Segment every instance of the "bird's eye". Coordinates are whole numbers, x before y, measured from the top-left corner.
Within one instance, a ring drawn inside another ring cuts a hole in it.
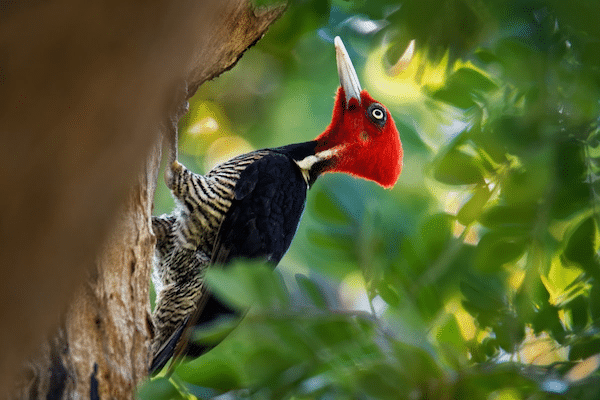
[[[380,126],[385,125],[387,114],[385,110],[382,105],[377,103],[374,103],[369,106],[367,113],[368,117],[375,123]]]

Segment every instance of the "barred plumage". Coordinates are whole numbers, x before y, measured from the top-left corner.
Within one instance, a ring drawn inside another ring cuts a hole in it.
[[[173,335],[183,328],[191,314],[195,311],[199,299],[203,292],[203,274],[210,261],[218,229],[234,198],[235,184],[246,167],[270,152],[261,150],[239,156],[217,166],[204,176],[191,172],[180,163],[174,162],[168,175],[167,183],[175,198],[177,206],[171,214],[152,217],[152,226],[157,239],[155,265],[152,278],[157,293],[155,310],[153,316],[155,327],[155,335],[152,345],[152,353],[157,360],[154,364],[162,364],[168,360],[168,356],[160,357],[161,351],[170,356],[173,349],[163,349],[165,345],[174,345],[169,343]]]

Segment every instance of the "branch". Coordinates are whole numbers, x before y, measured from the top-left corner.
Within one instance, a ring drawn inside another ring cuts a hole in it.
[[[170,2],[166,0],[142,3],[131,0],[92,2],[58,0],[47,2],[15,2],[5,6],[0,18],[0,54],[6,55],[0,68],[0,125],[4,142],[0,148],[0,183],[5,190],[0,198],[0,252],[3,256],[0,305],[3,328],[0,332],[2,347],[0,385],[7,393],[17,378],[20,384],[15,397],[40,398],[131,398],[138,383],[145,378],[149,360],[148,347],[152,332],[149,320],[148,285],[154,241],[149,222],[160,157],[160,128],[180,106],[181,96],[176,92],[184,80],[189,84],[188,98],[201,83],[232,67],[246,48],[262,36],[267,28],[284,10],[280,7],[256,14],[247,0]],[[17,368],[28,355],[34,354],[22,372]]]

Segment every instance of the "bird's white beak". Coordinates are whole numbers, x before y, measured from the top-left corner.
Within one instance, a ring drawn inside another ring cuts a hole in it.
[[[361,89],[359,80],[350,58],[340,37],[336,35],[334,41],[336,52],[337,67],[341,85],[344,90],[346,99],[346,105],[348,105],[351,98],[357,99],[360,105],[361,99],[360,95]]]

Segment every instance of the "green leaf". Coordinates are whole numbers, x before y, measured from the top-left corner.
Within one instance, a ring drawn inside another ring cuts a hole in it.
[[[172,383],[169,378],[163,377],[159,377],[149,381],[142,385],[138,391],[136,399],[144,400],[184,400],[186,399]]]
[[[590,292],[589,298],[590,314],[592,318],[592,323],[597,326],[600,324],[600,282],[595,279],[592,282],[592,286]]]
[[[568,303],[568,307],[571,311],[572,323],[572,330],[577,332],[583,330],[586,326],[588,322],[588,300],[584,295],[579,295]]]
[[[315,321],[311,328],[311,332],[322,341],[322,343],[328,346],[334,346],[342,344],[345,342],[351,342],[356,339],[353,335],[355,334],[354,330],[347,320],[327,320]]]
[[[496,338],[492,338],[486,337],[482,343],[483,350],[487,357],[491,358],[497,355],[499,351],[499,347],[498,342]]]
[[[549,333],[558,343],[563,344],[566,338],[566,332],[563,326],[559,313],[560,309],[552,305],[547,304],[538,311],[533,317],[532,324],[535,333],[539,333],[545,331]]]
[[[223,391],[228,391],[242,387],[241,376],[241,372],[236,364],[228,359],[216,357],[211,352],[207,354],[190,362],[181,364],[176,369],[177,374],[184,380],[189,383],[200,386],[217,389]]]
[[[397,341],[392,343],[391,342],[393,353],[399,361],[398,361],[403,368],[403,372],[409,382],[413,382],[425,379],[438,379],[443,377],[444,373],[433,357],[431,353],[421,348]]]
[[[460,223],[466,226],[472,222],[478,219],[483,209],[490,197],[491,193],[486,184],[478,186],[475,190],[473,194],[469,200],[462,206],[457,215],[457,218]]]
[[[532,321],[532,325],[536,334],[547,330],[551,330],[555,327],[557,323],[560,324],[560,319],[558,313],[559,309],[553,305],[547,304],[537,310],[533,317]]]
[[[470,308],[480,311],[497,313],[506,307],[501,297],[501,288],[498,288],[492,279],[488,280],[485,278],[470,278],[472,279],[460,281],[460,289],[466,300]]]
[[[517,346],[524,340],[525,334],[525,326],[517,317],[506,315],[492,328],[494,332],[499,345],[501,348],[510,353],[514,352]]]
[[[444,349],[448,356],[449,361],[460,360],[461,356],[466,358],[466,351],[467,349],[455,316],[451,314],[448,319],[447,322],[440,327],[436,334],[436,341]]]
[[[489,77],[474,69],[463,67],[455,71],[448,79],[448,85],[460,85],[472,91],[479,91],[486,92],[499,88]]]
[[[313,205],[312,210],[316,217],[329,224],[347,224],[352,220],[347,214],[333,199],[330,193],[325,190],[321,189],[316,191],[312,195],[311,205]]]
[[[531,321],[541,309],[549,306],[549,293],[541,281],[537,272],[538,271],[527,271],[525,277],[513,299],[513,304],[517,314],[526,320]]]
[[[475,105],[473,98],[477,93],[484,92],[488,92],[498,87],[493,81],[481,73],[471,68],[460,68],[449,76],[447,79],[445,87],[432,93],[432,97],[445,102],[459,108],[466,109]]]
[[[244,360],[244,367],[248,375],[252,377],[252,385],[257,387],[268,386],[276,386],[278,380],[282,375],[282,373],[292,367],[300,361],[301,354],[292,354],[279,347],[285,343],[279,343],[275,342],[271,343],[262,342],[255,346],[252,353]]]
[[[484,182],[481,165],[474,157],[456,149],[452,149],[445,154],[442,159],[437,161],[434,171],[434,178],[439,181],[450,185],[481,184]]]
[[[561,219],[566,219],[574,215],[579,215],[580,211],[587,208],[590,203],[590,183],[586,181],[588,170],[586,163],[584,148],[580,143],[572,140],[561,143],[560,147],[556,150],[560,156],[560,160],[557,164],[554,170],[555,188],[553,194],[553,205],[551,214],[554,218]]]
[[[386,284],[382,284],[377,287],[377,292],[386,303],[391,306],[395,308],[399,306],[401,301],[400,297],[394,287]]]
[[[564,258],[569,261],[580,265],[587,272],[596,277],[600,276],[598,265],[595,259],[596,249],[596,239],[597,231],[595,221],[593,217],[588,217],[574,230],[568,239],[567,245],[563,253]]]
[[[498,230],[503,229],[515,235],[524,235],[535,221],[537,208],[535,204],[516,204],[512,205],[497,205],[484,211],[479,220],[485,227]]]
[[[308,229],[307,235],[309,242],[314,245],[320,247],[329,251],[333,251],[341,253],[341,255],[348,255],[348,253],[352,254],[355,247],[351,236],[346,234],[340,233],[334,234],[333,229],[329,232],[325,232],[315,229]]]
[[[450,314],[447,322],[441,327],[437,333],[436,338],[438,342],[448,343],[452,343],[456,346],[463,346],[464,340],[460,333],[460,329],[456,320],[456,316]]]
[[[367,398],[397,400],[399,389],[410,382],[397,375],[398,371],[388,365],[381,363],[374,365],[370,365],[368,369],[364,369],[357,371],[356,376],[357,381],[356,383]]]
[[[569,353],[569,361],[575,361],[585,359],[593,355],[600,353],[600,338],[595,338],[590,340],[581,340],[574,344],[570,346]]]
[[[243,281],[250,281],[245,275],[239,274],[232,274],[231,272],[237,270],[233,269],[223,270],[213,268],[206,272],[206,282],[217,296],[236,308],[242,309],[246,309],[252,305],[256,299],[252,292],[248,290]]]
[[[301,274],[296,274],[295,277],[298,285],[302,291],[312,302],[316,307],[324,309],[327,308],[327,302],[326,298],[324,294],[315,282],[314,282],[307,277]]]
[[[430,284],[428,285],[422,285],[416,295],[414,300],[415,304],[418,308],[419,314],[420,317],[426,319],[434,318],[440,311],[444,305],[440,293],[440,288],[436,285]]]
[[[488,49],[482,48],[478,49],[474,52],[474,53],[477,58],[482,62],[488,64],[494,62],[498,62],[498,57],[492,52]]]
[[[447,247],[448,243],[452,238],[451,230],[453,217],[447,214],[439,213],[428,218],[421,227],[420,234],[423,245],[428,257],[432,259],[436,257]]]
[[[510,170],[502,186],[503,196],[507,204],[519,206],[520,204],[533,203],[537,202],[544,194],[548,190],[547,188],[550,183],[550,171],[546,168],[533,168],[529,169],[519,168],[515,168]]]
[[[193,341],[212,344],[218,344],[234,330],[240,324],[240,318],[232,317],[221,317],[213,323],[206,325],[202,325],[194,329],[192,337]]]
[[[457,89],[453,87],[445,87],[434,92],[432,95],[433,98],[454,106],[458,108],[466,109],[476,105],[470,93]]]
[[[518,258],[522,255],[526,248],[525,238],[505,236],[502,232],[490,231],[481,238],[476,249],[474,264],[477,269],[484,272],[493,272],[498,270],[502,265]]]
[[[279,274],[270,267],[260,262],[238,262],[224,269],[213,268],[208,270],[206,274],[206,281],[214,293],[229,304],[237,308],[244,309],[254,306],[270,309],[285,307],[289,300],[285,286]]]

